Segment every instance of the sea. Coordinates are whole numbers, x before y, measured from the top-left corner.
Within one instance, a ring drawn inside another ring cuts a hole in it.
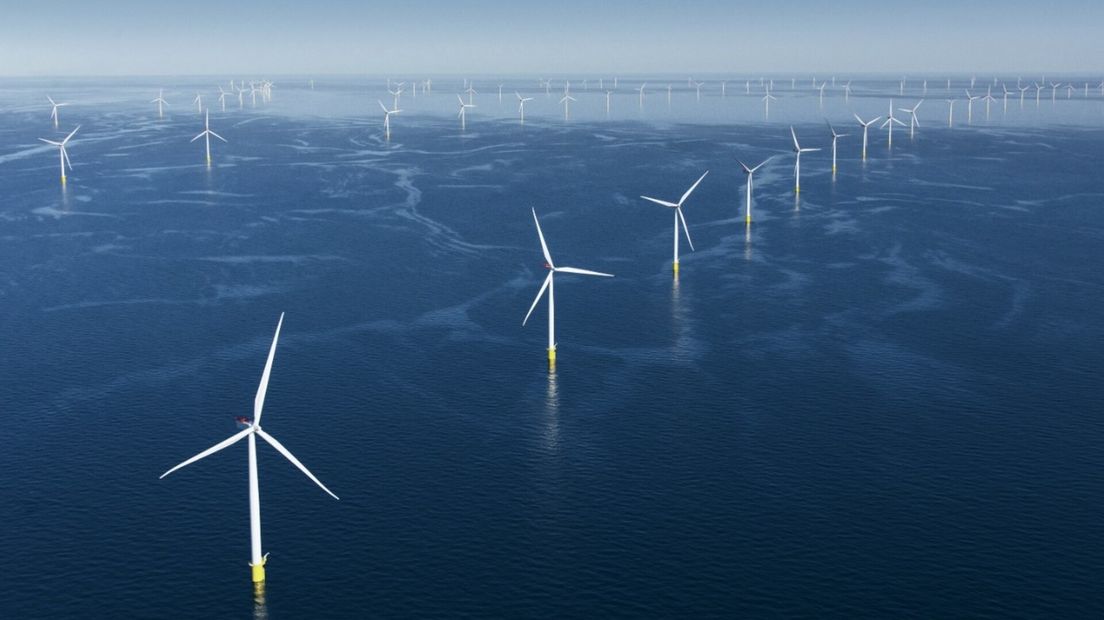
[[[971,76],[916,76],[775,76],[767,113],[768,76],[638,76],[514,77],[258,76],[0,79],[0,548],[0,618],[569,618],[576,617],[1099,618],[1104,616],[1104,419],[1099,399],[1104,365],[1104,96],[1093,77],[1046,76],[1078,87],[1019,91],[1016,76],[978,78],[967,104]],[[280,314],[283,318],[262,425],[341,499],[335,502],[264,441],[257,447],[266,585],[251,584],[246,444],[238,443],[159,480],[164,471],[237,432],[236,416],[252,417],[254,396]],[[613,278],[555,275],[557,364],[548,366],[547,297],[522,322],[547,273],[532,214],[536,213],[555,264],[614,274]],[[639,196],[675,202],[707,170],[709,174],[685,201],[678,276],[672,266],[673,211]],[[754,175],[752,223],[746,224],[744,163],[768,160]],[[795,193],[792,129],[804,149],[800,193]],[[63,186],[56,146],[75,127]],[[202,109],[210,114],[212,162],[205,163]],[[857,115],[872,120],[866,162]],[[890,147],[882,123],[890,110],[899,121]],[[833,174],[829,123],[841,136]],[[253,101],[248,80],[272,79]],[[398,106],[387,137],[381,108]],[[47,95],[62,104],[55,128]]]

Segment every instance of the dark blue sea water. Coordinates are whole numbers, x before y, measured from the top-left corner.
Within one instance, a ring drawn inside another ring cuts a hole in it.
[[[455,116],[461,79],[436,79],[433,95],[403,96],[389,143],[382,132],[383,79],[275,79],[273,101],[218,111],[213,79],[0,82],[0,367],[4,438],[0,456],[0,617],[208,618],[409,617],[1102,617],[1104,424],[1100,414],[1104,217],[1104,101],[1096,91],[993,104],[988,122],[978,102],[969,128],[959,79],[954,128],[947,128],[946,92],[932,81],[915,139],[871,130],[870,159],[862,165],[854,111],[868,118],[921,99],[917,82],[900,98],[895,80],[857,82],[849,101],[830,87],[822,109],[811,86],[777,81],[770,121],[764,121],[760,86],[708,81],[701,100],[677,77],[669,109],[658,81],[640,110],[635,79],[622,79],[606,118],[604,94],[575,80],[571,121],[533,79],[509,81],[499,104],[496,80],[480,80],[464,133]],[[259,448],[264,547],[271,555],[263,598],[250,585],[246,448],[241,443],[159,481],[164,470],[235,432],[234,417],[248,414],[279,313],[286,312],[263,424],[340,497],[333,501],[264,443]],[[525,328],[520,323],[546,273],[529,209],[535,207],[557,263],[611,272],[616,278],[556,277],[558,367],[548,372],[544,304]],[[671,278],[671,213],[638,195],[675,199],[706,169],[710,170],[684,209],[697,251],[682,246],[681,277]],[[213,167],[203,165],[202,120],[190,102],[199,90],[212,105],[211,127],[230,142],[213,144]],[[744,178],[736,159],[755,162],[776,155],[755,177],[754,224],[743,226]],[[59,186],[57,151],[36,138],[59,139],[79,122],[67,187]],[[801,201],[793,193],[790,124],[806,146],[826,149],[803,156]],[[826,118],[841,130],[839,174],[832,178]],[[70,102],[54,130],[46,94]],[[162,86],[171,105],[162,120],[149,102]],[[514,89],[534,97],[520,126]]]

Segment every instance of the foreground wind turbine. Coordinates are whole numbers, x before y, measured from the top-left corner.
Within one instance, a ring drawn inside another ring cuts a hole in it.
[[[401,112],[401,109],[396,109],[388,110],[382,101],[378,100],[379,105],[385,114],[385,131],[386,139],[389,140],[390,138],[390,116],[393,114],[397,114]]]
[[[163,106],[169,105],[168,102],[163,99],[163,89],[159,89],[159,93],[158,97],[150,101],[150,103],[157,103],[158,105],[159,118],[163,118]]]
[[[613,277],[613,274],[604,273],[569,267],[555,267],[542,232],[534,208],[533,215],[545,261],[545,267],[550,271],[523,321],[523,327],[547,289],[548,293],[548,358],[550,366],[554,367],[556,358],[555,321],[554,294],[554,275],[558,272],[607,277]]]
[[[519,103],[519,109],[520,121],[523,125],[524,121],[524,106],[526,102],[533,100],[531,97],[525,98],[515,91],[515,95],[517,96]]]
[[[278,441],[263,430],[260,425],[265,397],[283,317],[281,313],[255,398],[253,420],[244,422],[246,428],[223,441],[173,467],[160,476],[162,479],[175,471],[232,445],[243,439],[248,439],[248,468],[250,511],[251,552],[252,581],[256,584],[262,584],[265,580],[265,566],[268,555],[262,553],[258,473],[256,451],[256,437],[259,436],[273,447],[325,492],[335,499],[339,499],[314,476],[299,460]]]
[[[209,111],[207,111],[205,115],[205,130],[190,140],[193,142],[201,137],[205,137],[206,155],[206,162],[209,167],[211,163],[210,146],[210,136],[214,136],[220,140],[227,142],[224,138],[209,129]]]
[[[60,180],[62,185],[66,185],[66,176],[65,172],[67,164],[70,170],[73,170],[67,152],[66,145],[71,138],[75,135],[80,128],[80,124],[60,142],[39,138],[40,141],[59,147],[60,173]]]
[[[895,123],[904,127],[904,123],[902,122],[893,115],[894,110],[893,107],[893,99],[890,100],[889,114],[882,126],[884,129],[887,125],[889,129],[888,138],[888,147],[892,147],[893,128]]]
[[[910,140],[914,139],[914,130],[919,124],[916,112],[924,100],[922,99],[912,108],[898,108],[899,111],[906,112],[910,115],[910,121],[909,125],[910,129]]]
[[[805,152],[811,152],[820,151],[820,148],[801,148],[796,137],[796,133],[791,125],[791,135],[793,139],[794,151],[796,155],[795,164],[795,193],[800,193],[800,164],[801,154]]]
[[[838,138],[847,136],[849,134],[840,134],[835,131],[834,128],[830,122],[826,121],[830,130],[832,137],[832,172],[834,176],[837,170],[837,142]]]
[[[867,156],[868,134],[869,127],[883,118],[879,116],[868,122],[859,117],[857,113],[853,113],[855,118],[863,128],[862,157],[862,161],[866,162]]]
[[[750,225],[752,218],[752,214],[751,205],[753,173],[773,158],[773,155],[754,167],[748,167],[744,162],[740,161],[739,162],[744,172],[748,177],[746,196],[747,196],[746,207],[746,225]]]
[[[681,208],[685,201],[705,177],[708,173],[708,169],[682,196],[677,203],[673,203],[646,196],[640,196],[641,198],[652,202],[675,210],[674,219],[674,248],[673,271],[677,275],[679,271],[679,229],[680,221],[688,242],[692,251],[694,250],[687,226]]]
[[[68,103],[56,103],[48,94],[47,97],[48,100],[52,106],[51,117],[54,123],[55,128],[59,127],[58,126],[59,120],[58,108],[69,105]]]

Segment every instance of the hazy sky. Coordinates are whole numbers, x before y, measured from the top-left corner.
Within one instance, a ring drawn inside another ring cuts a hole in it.
[[[7,0],[0,14],[0,75],[242,74],[253,75],[348,73],[381,75],[440,74],[723,73],[840,72],[1032,74],[1038,72],[1104,73],[1104,0],[937,0],[908,2],[860,0],[774,2],[621,0],[548,0],[543,2],[474,0],[425,0],[292,2],[280,0],[155,0],[18,2]]]

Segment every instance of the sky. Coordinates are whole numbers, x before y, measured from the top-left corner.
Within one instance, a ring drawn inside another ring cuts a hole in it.
[[[197,75],[248,75],[252,77],[337,74],[402,75],[722,74],[807,73],[965,74],[1104,73],[1104,39],[1098,31],[1104,20],[1103,1],[940,0],[901,2],[895,0],[777,1],[546,0],[539,2],[484,0],[408,0],[374,1],[198,0],[170,2],[146,0],[21,2],[0,0],[0,76]]]

